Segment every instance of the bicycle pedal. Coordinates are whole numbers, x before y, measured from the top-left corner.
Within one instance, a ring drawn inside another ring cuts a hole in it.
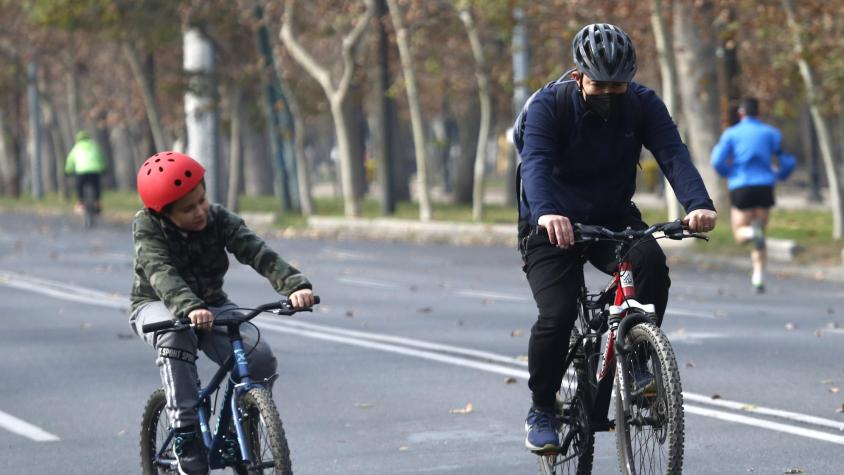
[[[594,432],[615,432],[615,421],[606,419],[606,420],[594,422],[596,421],[590,422],[590,429]]]

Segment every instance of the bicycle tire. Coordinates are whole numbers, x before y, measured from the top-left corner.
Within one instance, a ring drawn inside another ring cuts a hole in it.
[[[564,449],[557,453],[538,454],[539,475],[587,475],[592,473],[592,469],[594,453],[594,436],[589,423],[589,415],[584,397],[585,373],[582,359],[576,359],[573,365],[575,369],[575,378],[564,378],[557,403],[557,411],[561,429],[558,433],[560,438],[560,446]],[[571,379],[570,384],[565,379]]]
[[[140,436],[140,450],[142,473],[146,475],[162,475],[179,474],[175,466],[171,471],[155,464],[155,456],[159,448],[157,443],[165,438],[170,429],[170,425],[165,412],[166,398],[163,388],[159,388],[150,395],[144,407]],[[175,464],[175,456],[171,459]]]
[[[271,455],[273,466],[272,471],[256,470],[246,467],[249,475],[268,473],[286,475],[292,475],[292,464],[288,445],[280,417],[271,395],[266,388],[253,388],[241,396],[239,403],[240,413],[244,426],[244,432],[249,436],[249,444],[252,458],[260,464],[268,462],[267,455]],[[238,467],[235,472],[243,473],[243,467]]]
[[[684,420],[682,390],[679,372],[673,350],[667,337],[657,326],[651,323],[642,323],[631,328],[624,343],[634,349],[625,355],[628,371],[627,380],[631,381],[631,367],[644,361],[655,378],[656,395],[632,394],[627,386],[621,389],[617,375],[614,394],[616,411],[616,435],[619,466],[621,473],[629,475],[658,474],[681,474],[684,451]],[[621,390],[631,402],[631,414],[625,414],[621,399]]]
[[[95,224],[96,208],[96,202],[94,186],[88,183],[83,185],[82,192],[82,200],[84,209],[83,212],[83,223],[85,228],[88,229],[93,228]]]

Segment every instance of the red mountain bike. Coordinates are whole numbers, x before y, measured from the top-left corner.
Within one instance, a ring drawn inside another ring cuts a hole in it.
[[[559,451],[539,453],[540,474],[591,474],[594,452],[594,432],[615,430],[619,465],[623,474],[678,473],[682,471],[684,435],[684,420],[681,381],[673,350],[666,335],[658,327],[653,305],[636,301],[632,267],[627,258],[630,251],[645,240],[667,238],[676,240],[688,238],[708,239],[706,235],[686,232],[680,221],[656,224],[644,230],[627,229],[617,232],[598,226],[575,224],[577,243],[604,240],[617,242],[615,253],[618,265],[611,281],[604,290],[596,294],[589,294],[581,275],[581,291],[578,301],[578,318],[572,333],[570,346],[564,367],[571,368],[560,389],[557,407]],[[608,420],[611,392],[615,403],[615,421]],[[606,343],[602,345],[603,334],[607,334]],[[664,236],[653,237],[660,231]]]

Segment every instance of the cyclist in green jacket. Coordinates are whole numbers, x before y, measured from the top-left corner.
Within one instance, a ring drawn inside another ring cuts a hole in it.
[[[107,169],[105,158],[100,148],[87,131],[79,131],[76,136],[76,142],[66,159],[65,174],[76,176],[76,188],[78,199],[76,209],[81,211],[83,207],[83,192],[86,185],[93,186],[97,212],[101,209],[100,199],[101,193],[100,177]]]
[[[207,474],[208,462],[205,446],[197,433],[198,421],[194,408],[197,403],[197,371],[195,363],[198,348],[216,363],[223,364],[222,356],[229,354],[229,341],[225,328],[210,326],[216,317],[226,317],[239,307],[230,301],[222,288],[224,276],[229,266],[228,252],[241,263],[249,265],[266,278],[277,292],[287,296],[295,308],[312,306],[314,301],[310,283],[298,270],[286,262],[244,224],[242,219],[218,204],[210,204],[205,195],[204,168],[192,158],[176,152],[161,152],[147,159],[138,172],[137,186],[145,208],[136,213],[132,225],[135,255],[133,288],[131,294],[131,324],[134,331],[156,350],[159,369],[167,400],[166,408],[171,424],[177,430],[174,443],[180,474]],[[277,363],[268,343],[260,339],[255,327],[247,326],[242,329],[244,347],[253,349],[246,354],[255,380],[272,381]],[[189,318],[199,331],[175,331],[143,334],[143,325],[175,318]]]

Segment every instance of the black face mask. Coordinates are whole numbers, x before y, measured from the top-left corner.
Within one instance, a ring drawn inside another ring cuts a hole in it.
[[[611,116],[623,106],[624,94],[614,93],[616,94],[608,94],[588,95],[585,96],[585,101],[587,109],[601,117],[605,122],[609,120]]]

